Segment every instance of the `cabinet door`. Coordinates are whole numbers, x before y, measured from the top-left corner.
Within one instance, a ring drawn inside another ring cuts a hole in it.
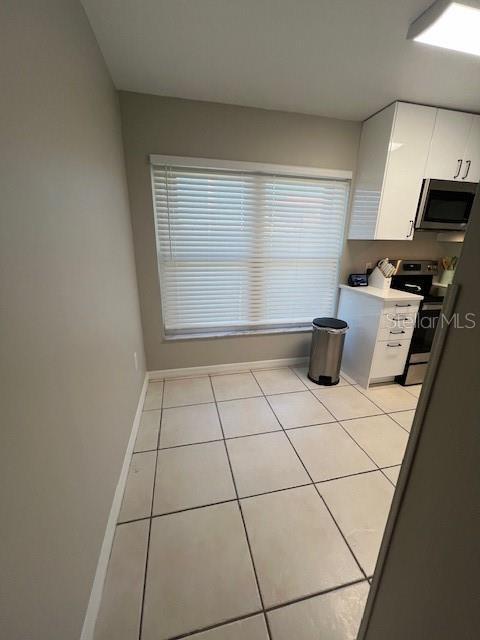
[[[461,177],[462,180],[470,182],[480,182],[480,116],[474,115],[472,117],[472,124],[468,138],[464,156],[465,162],[462,168]]]
[[[387,163],[389,148],[396,111],[396,103],[392,105],[373,116],[363,123],[353,193],[352,206],[349,229],[349,239],[375,239],[375,235],[383,185]]]
[[[469,114],[442,109],[438,109],[425,175],[428,178],[450,180],[456,179],[460,180],[465,171],[465,151],[471,128],[473,115]]]
[[[386,169],[376,230],[375,239],[396,240],[412,240],[415,217],[435,122],[436,108],[398,102],[389,148]]]

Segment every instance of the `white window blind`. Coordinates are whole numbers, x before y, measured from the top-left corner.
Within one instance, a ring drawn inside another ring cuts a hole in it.
[[[342,248],[349,183],[341,180],[301,178],[245,172],[151,165],[158,260],[165,335],[225,332],[308,326],[315,316],[333,315],[336,302],[339,260]]]

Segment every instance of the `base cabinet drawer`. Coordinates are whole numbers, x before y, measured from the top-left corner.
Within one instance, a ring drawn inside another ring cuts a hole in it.
[[[414,327],[411,324],[410,326],[404,325],[394,325],[390,327],[381,327],[377,336],[377,340],[382,341],[386,341],[393,342],[397,341],[410,340],[412,336]]]
[[[393,328],[414,329],[417,313],[415,312],[404,313],[392,312],[393,313],[387,312],[383,313],[381,318],[380,325],[381,328]]]
[[[383,313],[397,314],[417,314],[419,307],[420,302],[386,302],[383,307]]]
[[[371,379],[380,378],[399,375],[403,373],[410,345],[410,339],[406,340],[390,340],[376,343],[373,359],[371,373]]]

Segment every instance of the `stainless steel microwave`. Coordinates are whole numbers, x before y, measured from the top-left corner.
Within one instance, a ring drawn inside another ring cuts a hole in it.
[[[424,179],[416,220],[416,228],[427,230],[465,230],[469,218],[478,183],[430,179]]]

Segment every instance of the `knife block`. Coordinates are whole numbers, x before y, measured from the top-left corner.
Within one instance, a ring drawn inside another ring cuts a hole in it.
[[[391,285],[391,278],[386,278],[382,273],[378,267],[375,267],[369,277],[368,284],[373,287],[384,290],[388,290]]]

